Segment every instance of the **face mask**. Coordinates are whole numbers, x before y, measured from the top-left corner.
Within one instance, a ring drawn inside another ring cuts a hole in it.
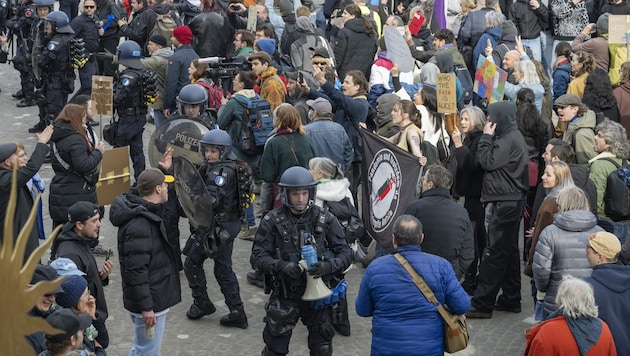
[[[308,118],[308,119],[312,121],[313,117],[312,118],[313,114],[312,116],[312,111],[309,110],[307,114]]]

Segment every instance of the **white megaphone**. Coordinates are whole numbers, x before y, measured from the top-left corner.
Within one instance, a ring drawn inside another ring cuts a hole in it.
[[[332,295],[332,292],[326,285],[320,277],[315,277],[309,274],[308,273],[307,264],[305,260],[300,260],[299,264],[302,269],[306,271],[307,285],[304,293],[301,300],[308,301],[313,301],[323,299],[328,297]]]

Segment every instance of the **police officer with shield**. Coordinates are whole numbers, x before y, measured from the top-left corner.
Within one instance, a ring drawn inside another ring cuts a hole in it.
[[[45,17],[43,42],[34,44],[36,48],[40,48],[41,52],[33,51],[34,67],[41,76],[41,80],[37,83],[40,90],[37,94],[37,104],[39,108],[39,123],[29,130],[29,132],[40,132],[56,118],[68,101],[68,95],[74,91],[74,81],[75,75],[70,52],[71,41],[74,35],[74,31],[69,25],[69,20],[66,14],[60,11],[53,11]]]
[[[310,302],[303,300],[307,286],[307,278],[305,273],[317,278],[321,277],[328,287],[335,287],[335,277],[347,269],[352,261],[352,252],[345,239],[345,233],[338,221],[332,214],[314,204],[317,183],[306,168],[295,166],[286,170],[280,178],[279,185],[283,206],[273,210],[264,217],[257,232],[253,246],[251,259],[253,267],[265,274],[265,290],[272,293],[266,305],[265,327],[263,333],[265,345],[262,356],[286,355],[293,329],[301,317],[309,332],[308,341],[310,355],[317,356],[332,355],[332,340],[335,333],[331,320],[331,306],[320,303],[317,308]],[[302,259],[303,247],[309,244],[313,246],[317,256],[306,273],[298,262]]]

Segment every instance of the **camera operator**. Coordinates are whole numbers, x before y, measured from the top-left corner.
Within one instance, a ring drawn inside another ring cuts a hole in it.
[[[257,27],[262,24],[268,24],[272,25],[276,34],[277,38],[281,38],[284,30],[285,24],[281,16],[277,15],[273,8],[273,1],[269,0],[266,0],[264,5],[260,4],[256,5],[257,15]],[[248,20],[247,18],[248,10],[241,0],[230,0],[230,4],[228,5],[227,18],[231,25],[236,29],[246,29]]]

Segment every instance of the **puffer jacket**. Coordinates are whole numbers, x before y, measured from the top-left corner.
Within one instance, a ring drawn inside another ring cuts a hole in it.
[[[67,122],[59,121],[54,124],[54,130],[51,140],[53,144],[52,157],[52,167],[55,173],[50,184],[49,209],[51,218],[55,221],[63,222],[67,221],[67,210],[70,206],[79,201],[86,201],[97,203],[95,185],[88,184],[84,177],[95,173],[98,166],[102,159],[102,153],[95,149],[88,153],[88,144],[74,128]],[[57,157],[58,156],[69,165],[68,169],[64,168]],[[58,153],[53,152],[55,146]]]
[[[555,215],[553,224],[545,228],[542,232],[536,247],[532,266],[535,284],[538,291],[546,293],[544,300],[544,309],[548,315],[556,310],[555,300],[558,288],[564,275],[570,275],[577,278],[587,278],[591,273],[591,266],[585,254],[585,245],[577,240],[580,236],[587,235],[604,230],[597,225],[597,218],[590,211],[574,210],[559,213]]]
[[[352,70],[358,70],[364,73],[366,78],[370,78],[371,66],[374,60],[377,49],[377,39],[374,33],[368,35],[363,19],[354,18],[347,21],[342,29],[338,32],[334,49],[335,61],[337,65],[337,70],[338,76],[342,81],[345,77],[346,73]]]
[[[387,255],[373,261],[366,270],[361,282],[355,304],[357,315],[364,317],[372,317],[372,355],[418,355],[420,349],[423,356],[444,355],[443,332],[443,320],[434,305],[428,302],[416,286],[409,274],[393,255]],[[439,302],[446,305],[455,314],[465,313],[470,307],[470,299],[458,282],[450,263],[443,258],[422,252],[419,245],[405,245],[396,249],[425,280]]]
[[[553,72],[553,100],[555,100],[562,95],[566,94],[570,80],[571,68],[569,60],[563,57],[563,59],[557,62],[555,68]]]
[[[123,295],[123,301],[125,309],[133,313],[140,313],[151,310],[155,312],[160,312],[179,303],[181,299],[181,293],[179,275],[175,254],[166,237],[166,230],[161,217],[163,205],[150,203],[139,196],[136,189],[132,188],[127,192],[117,197],[111,205],[110,214],[110,220],[114,226],[118,227],[118,248]]]

